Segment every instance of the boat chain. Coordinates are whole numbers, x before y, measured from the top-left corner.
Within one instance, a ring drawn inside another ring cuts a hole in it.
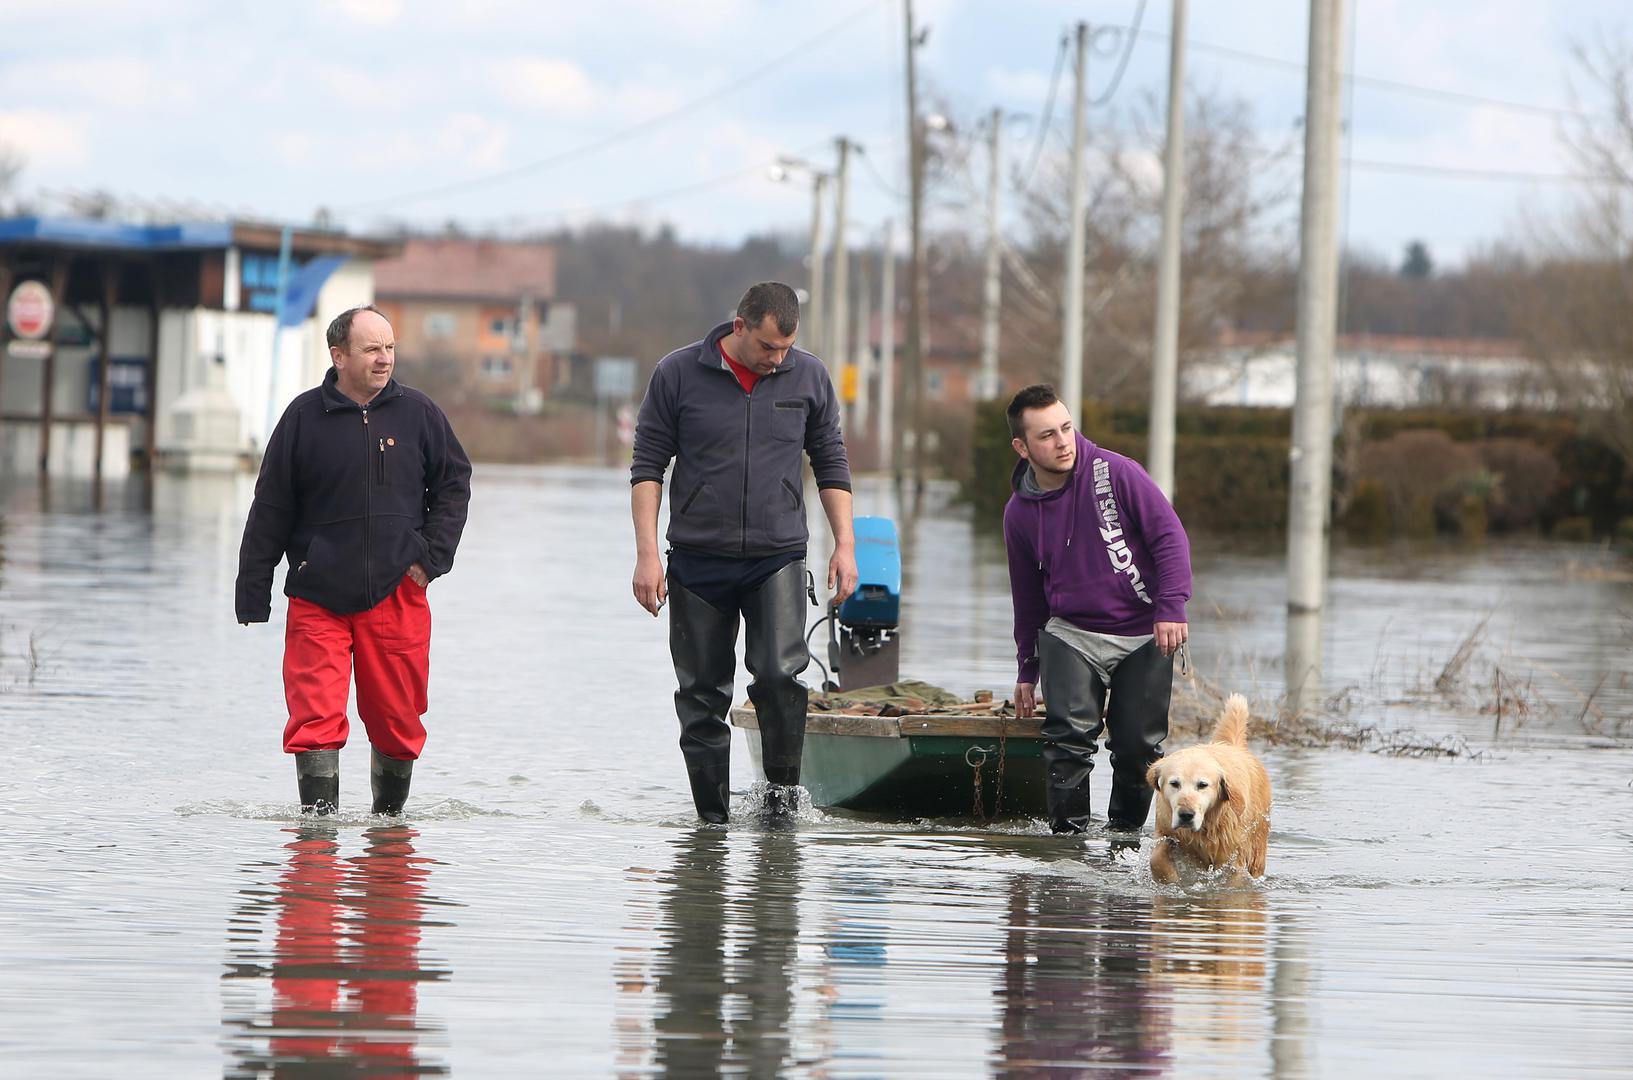
[[[965,760],[973,769],[973,814],[976,819],[983,822],[992,820],[985,813],[982,780],[982,771],[988,757],[996,750],[998,757],[996,787],[992,817],[998,816],[1002,810],[1005,774],[1007,761],[1007,741],[1008,715],[1002,715],[1000,723],[1000,738],[997,748],[973,746],[966,751]]]

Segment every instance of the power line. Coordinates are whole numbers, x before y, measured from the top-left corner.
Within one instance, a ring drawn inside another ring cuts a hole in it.
[[[869,0],[860,7],[804,42],[738,78],[674,108],[593,141],[554,155],[498,172],[353,204],[340,208],[341,213],[416,201],[502,183],[576,160],[643,135],[695,109],[752,83],[845,29],[887,0]]]
[[[1618,178],[1585,174],[1569,174],[1514,170],[1500,170],[1465,167],[1432,165],[1420,163],[1383,161],[1349,158],[1346,162],[1350,167],[1362,170],[1454,178],[1480,179],[1498,181],[1555,183],[1594,185],[1614,185],[1622,183]]]
[[[1589,114],[1575,108],[1527,103],[1354,73],[1349,76],[1356,84],[1390,92],[1408,94],[1437,99],[1461,105],[1488,107],[1553,118],[1564,117],[1587,118]],[[1303,73],[1307,70],[1304,62],[1252,52],[1231,47],[1186,39],[1188,48],[1250,63]],[[1165,42],[1172,36],[1164,31],[1139,31],[1139,36],[1147,40]]]
[[[1127,35],[1127,40],[1123,49],[1116,72],[1107,88],[1099,97],[1088,103],[1091,108],[1106,104],[1118,88],[1126,70],[1136,39],[1139,35],[1147,0],[1140,0],[1131,28],[1115,28]]]
[[[1052,112],[1069,45],[1069,36],[1062,32],[1057,50],[1055,65],[1029,164],[1021,184],[1023,188],[1029,187],[1040,159],[1042,150],[1051,124]]]

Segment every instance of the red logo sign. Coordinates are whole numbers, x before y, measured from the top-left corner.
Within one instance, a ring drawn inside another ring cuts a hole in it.
[[[29,280],[18,284],[10,296],[7,308],[7,319],[10,329],[17,338],[28,340],[44,339],[51,330],[54,314],[54,307],[49,289],[41,282]]]

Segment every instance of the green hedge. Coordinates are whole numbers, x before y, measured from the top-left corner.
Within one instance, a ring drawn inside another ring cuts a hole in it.
[[[1362,443],[1383,441],[1405,430],[1441,430],[1459,443],[1512,438],[1532,443],[1552,456],[1560,468],[1554,492],[1536,516],[1544,532],[1569,518],[1587,519],[1595,536],[1612,536],[1633,513],[1633,472],[1607,445],[1582,431],[1574,419],[1564,416],[1517,413],[1472,413],[1447,410],[1353,411],[1336,435],[1334,496],[1349,498],[1349,505],[1335,507],[1334,522],[1361,537],[1379,534],[1379,493],[1345,482],[1346,438]],[[1230,532],[1286,529],[1291,411],[1278,409],[1186,407],[1176,415],[1176,508],[1189,529]],[[1010,493],[1009,479],[1017,458],[1010,441],[1003,401],[977,406],[972,441],[973,462],[964,493],[982,522],[996,526]],[[1111,408],[1089,400],[1082,411],[1078,427],[1094,442],[1146,463],[1148,418],[1143,409]],[[1472,536],[1484,534],[1483,492],[1441,525]]]

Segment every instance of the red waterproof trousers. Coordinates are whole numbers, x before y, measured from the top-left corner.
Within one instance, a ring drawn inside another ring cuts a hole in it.
[[[425,590],[406,575],[396,591],[370,610],[342,615],[302,599],[289,599],[283,672],[289,717],[283,737],[286,753],[341,748],[348,738],[347,700],[354,669],[358,711],[373,747],[388,758],[416,760],[427,738],[421,717],[427,709],[428,667],[431,621]]]

